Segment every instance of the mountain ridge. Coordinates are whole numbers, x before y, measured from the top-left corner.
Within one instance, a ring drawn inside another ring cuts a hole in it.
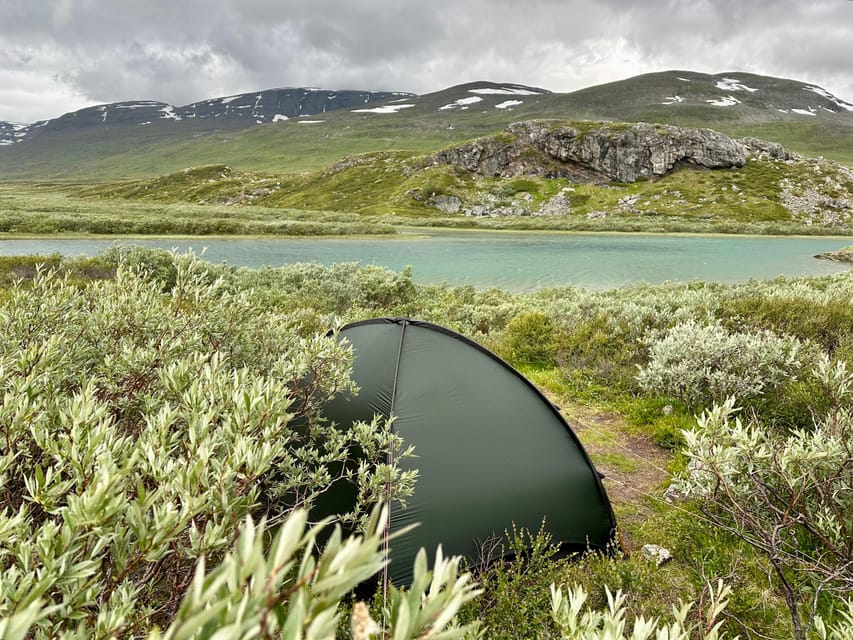
[[[138,100],[101,104],[66,113],[54,118],[29,124],[0,121],[0,144],[8,145],[24,141],[29,137],[74,126],[123,125],[147,126],[158,120],[221,119],[220,126],[273,123],[306,115],[311,115],[337,109],[353,107],[413,95],[405,92],[346,90],[328,90],[305,87],[285,87],[207,99],[182,106],[175,106],[164,102],[149,100]]]
[[[822,155],[853,164],[853,105],[818,86],[794,80],[737,72],[709,74],[680,70],[646,74],[566,93],[509,82],[473,81],[422,95],[399,92],[336,91],[304,88],[283,88],[215,98],[176,108],[157,101],[135,101],[96,106],[30,125],[0,123],[0,171],[8,177],[127,177],[158,174],[201,164],[225,163],[260,170],[301,171],[329,164],[354,153],[399,149],[428,151],[502,129],[513,121],[543,118],[659,123],[710,128],[735,136],[752,136],[778,141],[800,152]]]

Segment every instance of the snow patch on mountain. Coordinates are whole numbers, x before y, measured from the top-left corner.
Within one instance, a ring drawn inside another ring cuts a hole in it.
[[[814,86],[805,86],[804,90],[812,92],[823,97],[837,105],[839,107],[848,111],[853,111],[853,104],[848,103],[836,97],[820,87]]]
[[[470,97],[460,98],[453,102],[442,106],[437,110],[465,109],[472,104],[478,103],[484,99],[478,96],[472,96]]]
[[[176,114],[172,106],[167,106],[158,110],[163,114],[162,119],[173,119],[177,121],[183,120],[180,115]]]
[[[487,87],[474,89],[468,89],[469,93],[485,95],[525,95],[529,96],[534,95],[541,95],[542,91],[536,91],[524,88],[504,86],[500,88]]]
[[[325,120],[298,120],[297,122],[300,124],[312,124],[321,123],[325,122]]]
[[[23,123],[5,122],[0,122],[0,146],[8,146],[21,141],[28,133],[31,125]]]
[[[289,120],[288,116],[281,114],[276,113],[278,114],[275,114],[272,120],[273,123],[277,123],[276,122]]]
[[[523,101],[519,100],[508,100],[501,103],[495,105],[495,108],[500,109],[510,109],[515,106],[523,104]]]
[[[414,104],[386,104],[378,107],[352,110],[353,113],[370,113],[387,114],[396,113],[402,109],[411,108],[415,106]]]
[[[671,96],[666,96],[665,101],[660,104],[667,105],[678,104],[684,102],[685,99],[683,97],[676,95]]]
[[[709,99],[705,101],[714,106],[733,106],[742,102],[730,95],[721,98],[716,100]]]
[[[122,103],[107,105],[116,109],[128,109],[149,108],[157,105],[161,103],[153,101],[140,101],[138,102]]]
[[[791,112],[796,113],[801,115],[816,116],[816,112],[811,110],[811,108],[808,110],[801,109],[797,108],[793,108],[792,107]]]
[[[716,82],[715,87],[724,91],[746,91],[751,93],[759,90],[757,89],[749,87],[735,79],[729,78],[724,78]]]

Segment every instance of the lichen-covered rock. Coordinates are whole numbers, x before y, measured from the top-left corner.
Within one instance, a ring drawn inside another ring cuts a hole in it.
[[[751,154],[770,158],[770,159],[787,161],[800,157],[793,153],[778,143],[751,137],[739,138],[739,142],[744,145]]]
[[[853,199],[846,197],[833,197],[818,191],[812,186],[794,183],[790,179],[784,178],[780,182],[779,202],[790,212],[793,219],[809,225],[815,224],[821,226],[848,229],[853,218]],[[835,191],[847,194],[846,189],[842,190],[841,186],[837,185]]]
[[[515,177],[522,175],[535,175],[549,177],[566,177],[578,182],[596,183],[611,182],[634,182],[639,179],[659,178],[681,166],[692,166],[710,169],[740,167],[747,161],[747,146],[724,135],[707,129],[690,129],[671,126],[640,123],[627,125],[603,123],[587,131],[556,121],[531,121],[511,124],[505,135],[483,138],[436,154],[431,158],[435,164],[452,164],[485,176]]]
[[[462,204],[461,200],[457,197],[453,195],[439,195],[433,197],[429,200],[429,204],[442,211],[449,213],[454,213],[458,212]]]

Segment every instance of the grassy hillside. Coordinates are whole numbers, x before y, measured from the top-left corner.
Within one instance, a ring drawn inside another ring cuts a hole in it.
[[[294,175],[239,171],[224,164],[185,170],[157,178],[113,183],[77,190],[77,194],[86,198],[281,208],[303,211],[318,210],[355,214],[364,219],[407,224],[463,226],[512,226],[517,228],[706,230],[780,232],[846,232],[853,192],[853,172],[831,161],[798,156],[784,161],[755,153],[742,168],[714,170],[679,169],[655,181],[643,180],[633,183],[575,183],[566,178],[521,177],[506,179],[477,175],[454,165],[436,164],[431,157],[411,152],[380,152],[350,157],[326,169]],[[571,123],[582,129],[598,126],[591,123]]]

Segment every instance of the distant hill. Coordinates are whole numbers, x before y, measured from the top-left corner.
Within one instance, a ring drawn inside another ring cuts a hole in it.
[[[30,125],[19,123],[0,121],[0,146],[6,146],[14,144],[21,141],[25,137],[27,132],[30,128]]]
[[[272,90],[211,99],[179,108],[152,101],[126,102],[93,107],[30,125],[0,123],[0,175],[9,179],[58,178],[92,180],[159,175],[191,166],[224,163],[242,169],[287,173],[318,169],[348,155],[376,151],[431,152],[458,142],[499,131],[513,121],[550,118],[666,123],[683,126],[711,128],[734,136],[753,136],[777,141],[798,152],[825,156],[853,166],[853,105],[819,87],[792,80],[734,72],[709,75],[684,70],[647,74],[570,93],[559,93],[515,83],[473,82],[418,96],[403,92],[327,91],[305,88]]]
[[[630,114],[632,119],[657,120],[675,117],[695,118],[704,122],[729,120],[760,121],[784,119],[813,118],[819,116],[848,115],[853,112],[853,105],[816,86],[793,80],[736,72],[730,72],[712,75],[685,71],[670,71],[641,75],[620,81],[596,86],[565,95],[566,104],[604,116],[624,118]]]

